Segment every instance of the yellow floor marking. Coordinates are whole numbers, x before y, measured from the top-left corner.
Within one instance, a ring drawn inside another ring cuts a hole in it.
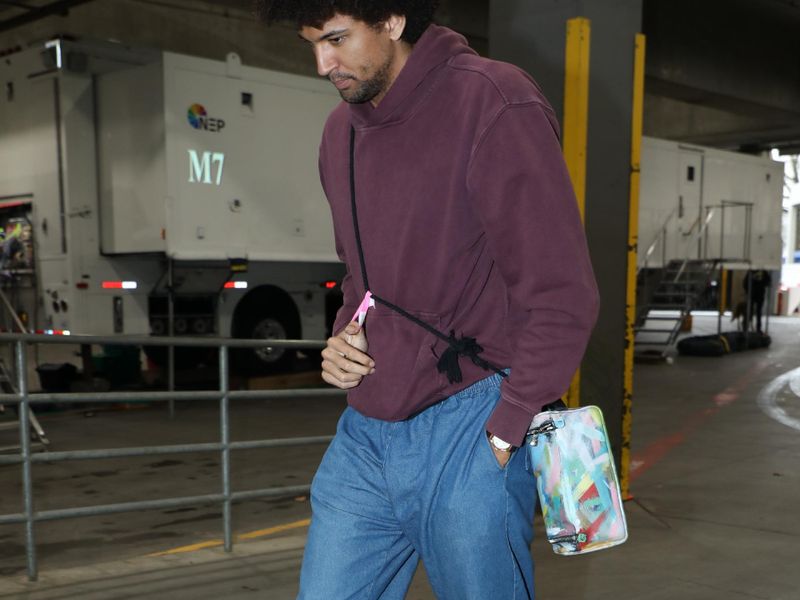
[[[245,540],[268,536],[277,533],[293,529],[310,526],[310,519],[305,519],[299,521],[255,531],[237,536],[237,540]]]
[[[236,536],[236,541],[241,541],[264,537],[285,531],[310,526],[310,519],[304,519],[302,520],[255,531]],[[148,554],[149,557],[156,557],[191,552],[203,549],[224,546],[223,540],[210,540],[207,541],[175,548],[169,550]]]

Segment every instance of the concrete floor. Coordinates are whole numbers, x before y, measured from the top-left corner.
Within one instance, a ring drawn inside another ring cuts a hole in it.
[[[800,493],[800,319],[782,318],[771,321],[772,348],[718,358],[678,358],[674,365],[636,365],[633,427],[632,500],[626,503],[630,540],[622,547],[581,557],[556,557],[547,546],[540,521],[534,546],[538,598],[566,600],[800,600],[800,518],[796,517]],[[264,598],[279,600],[294,598],[309,509],[306,497],[240,503],[234,507],[235,532],[254,536],[237,544],[232,555],[214,547],[159,556],[152,554],[221,538],[220,514],[215,508],[169,510],[43,523],[36,526],[41,581],[25,581],[22,527],[0,526],[0,599],[103,599],[129,598],[212,599]],[[35,465],[36,508],[44,509],[213,492],[219,488],[219,461],[212,455]],[[97,411],[89,418],[81,411],[42,414],[42,421],[58,450],[216,440],[218,433],[215,409],[209,404],[179,407],[178,420],[170,423],[161,407]],[[233,439],[330,433],[343,404],[339,401],[307,400],[239,403],[233,412]],[[233,470],[236,490],[309,481],[323,451],[322,447],[234,454]],[[19,511],[19,467],[0,467],[0,514]],[[421,570],[407,598],[414,600],[434,599]],[[715,328],[716,319],[695,317],[695,334]]]

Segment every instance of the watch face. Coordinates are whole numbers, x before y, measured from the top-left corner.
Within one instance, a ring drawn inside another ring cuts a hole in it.
[[[494,436],[489,439],[493,446],[499,450],[504,451],[508,450],[511,446],[511,444],[504,441]]]

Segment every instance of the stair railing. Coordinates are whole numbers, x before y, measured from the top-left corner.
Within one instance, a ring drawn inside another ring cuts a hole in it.
[[[700,217],[695,221],[689,231],[683,235],[690,238],[684,242],[689,245],[693,243],[702,244],[703,240],[706,239],[708,228],[716,213],[714,207],[707,207],[705,218],[702,219],[702,223],[696,233],[692,234],[692,232],[701,221]],[[673,281],[677,282],[685,270],[688,263],[691,259],[687,257],[684,259]]]
[[[7,317],[10,316],[13,324],[20,334],[28,334],[29,332],[14,308],[4,290],[0,286],[0,305],[2,305],[2,311]],[[9,386],[15,393],[18,391],[14,386],[17,379],[16,366],[16,361],[9,358],[8,362],[4,358],[0,357],[0,377],[5,382],[2,387]],[[48,448],[50,442],[45,433],[32,408],[28,406],[28,420],[31,430],[38,439],[44,449]],[[0,410],[4,407],[0,404]],[[11,368],[7,367],[11,364]]]
[[[1,287],[0,289],[0,303],[2,303],[4,309],[11,318],[19,333],[29,333],[16,311],[11,304],[7,296]]]
[[[667,232],[668,226],[672,218],[675,216],[677,209],[673,209],[667,217],[650,245],[648,247],[642,262],[637,268],[637,275],[642,269],[646,269],[652,256],[660,243],[661,249],[661,262],[662,268],[666,263],[666,252]]]
[[[749,263],[751,258],[752,242],[752,214],[754,203],[750,202],[722,200],[719,206],[722,212],[722,221],[720,239],[720,260],[724,260],[725,256],[724,252],[725,228],[725,218],[726,210],[739,208],[745,210],[745,219],[743,237],[742,260]]]
[[[4,317],[2,320],[4,326],[12,333],[18,332],[25,334],[29,332],[17,313],[7,295],[4,289],[0,286],[0,312]],[[9,346],[9,355],[0,357],[0,361],[5,360],[10,369],[14,369],[15,362]],[[11,373],[12,377],[12,381],[15,381],[16,373]]]

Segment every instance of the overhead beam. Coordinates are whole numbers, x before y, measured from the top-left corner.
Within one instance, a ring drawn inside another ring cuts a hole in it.
[[[0,0],[0,5],[16,8],[23,10],[30,11],[36,10],[36,7],[30,5],[25,3],[16,1],[8,0]]]
[[[647,91],[725,109],[736,103],[791,113],[800,118],[800,72],[797,68],[797,58],[800,54],[800,10],[791,10],[773,1],[758,0],[645,0],[643,12],[643,30],[648,40],[648,55],[646,68]]]
[[[39,20],[46,17],[56,14],[66,15],[71,8],[91,1],[93,0],[59,0],[40,7],[31,7],[28,13],[0,21],[0,32],[10,30]]]

